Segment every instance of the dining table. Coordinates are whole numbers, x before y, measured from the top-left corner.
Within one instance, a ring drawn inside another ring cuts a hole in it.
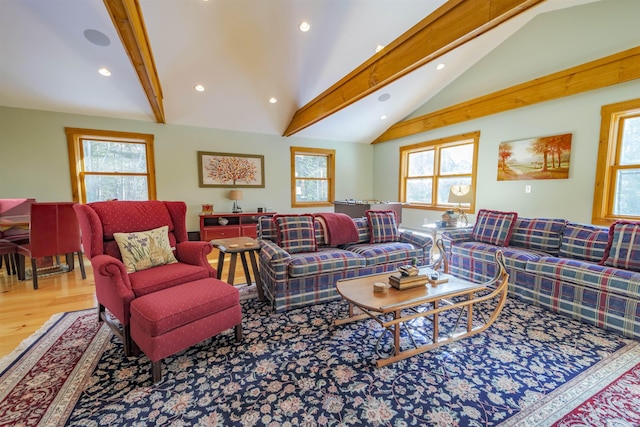
[[[6,231],[13,228],[27,230],[29,229],[30,215],[13,215],[1,216],[0,214],[0,236]]]

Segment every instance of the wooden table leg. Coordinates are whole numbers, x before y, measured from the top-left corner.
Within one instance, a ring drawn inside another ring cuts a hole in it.
[[[470,303],[468,307],[467,331],[468,333],[471,332],[473,324],[473,303]],[[467,299],[469,300],[473,300],[473,293],[471,293],[467,295]]]
[[[256,260],[255,252],[250,250],[249,254],[250,260],[252,267],[253,272],[259,299],[260,301],[264,301],[264,293],[260,276]]]
[[[433,344],[434,344],[438,342],[439,330],[439,312],[436,311],[433,315],[433,340],[432,338]],[[437,310],[439,305],[439,301],[437,300],[436,299],[433,303],[434,310]]]
[[[219,253],[217,269],[217,279],[221,279],[222,277],[222,272],[224,264],[225,252],[221,250],[220,249]]]
[[[394,356],[398,356],[400,353],[400,334],[402,322],[399,322],[394,325]],[[399,319],[401,316],[401,312],[397,310],[398,311],[394,311],[394,319]]]
[[[246,258],[245,252],[240,252],[240,257],[243,268],[244,273],[247,281],[247,285],[250,285],[252,281],[251,278],[250,272],[248,268],[248,264]]]
[[[237,254],[238,253],[231,253],[228,276],[227,282],[232,285],[233,285],[234,281],[236,264]]]

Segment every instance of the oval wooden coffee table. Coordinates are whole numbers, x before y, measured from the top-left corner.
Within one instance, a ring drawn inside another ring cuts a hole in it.
[[[449,281],[434,286],[428,283],[426,285],[400,291],[391,287],[384,293],[374,293],[373,284],[377,282],[387,282],[390,273],[379,274],[350,279],[338,280],[336,287],[338,292],[349,304],[349,317],[334,321],[335,326],[367,318],[374,320],[393,335],[393,354],[386,358],[379,358],[375,363],[379,367],[422,353],[451,342],[474,335],[487,329],[499,315],[506,301],[508,279],[502,251],[496,252],[497,276],[489,282],[478,284],[446,274],[440,274]],[[400,350],[400,333],[402,325],[417,318],[426,318],[433,323],[432,342],[406,350]],[[446,337],[439,337],[439,315],[445,311],[459,310],[455,330],[465,308],[467,313],[465,332],[451,334]],[[478,320],[474,326],[473,307],[477,304],[496,301],[490,316]],[[415,308],[429,304],[430,308],[419,311]],[[364,313],[354,314],[355,306]],[[455,297],[466,297],[463,301]],[[428,273],[421,270],[421,274]]]

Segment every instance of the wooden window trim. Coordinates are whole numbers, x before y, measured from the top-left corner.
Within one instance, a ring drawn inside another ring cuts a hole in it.
[[[601,123],[596,169],[592,215],[592,224],[609,226],[618,219],[633,220],[640,220],[640,216],[617,216],[613,214],[613,205],[615,184],[614,179],[615,171],[625,167],[617,165],[619,156],[619,146],[621,142],[622,129],[620,125],[623,118],[640,114],[640,98],[607,105],[601,107]]]
[[[333,206],[333,202],[335,193],[335,150],[303,147],[292,147],[290,149],[291,171],[291,204],[292,208],[319,207]],[[327,202],[296,202],[296,186],[295,165],[295,156],[300,154],[305,155],[322,155],[327,156],[328,160],[327,168],[328,194],[328,198]]]
[[[147,174],[133,174],[148,176],[148,192],[149,200],[154,200],[157,198],[156,187],[154,155],[154,135],[150,134],[100,130],[77,128],[65,127],[65,131],[67,139],[73,202],[86,203],[86,196],[83,177],[84,173],[82,165],[83,158],[82,145],[81,140],[88,139],[101,141],[118,142],[144,143],[146,147]],[[116,175],[131,175],[127,173],[119,173]]]
[[[407,157],[409,153],[419,151],[429,147],[437,147],[438,149],[470,143],[474,144],[474,152],[472,161],[471,184],[471,190],[473,195],[473,199],[469,207],[464,210],[468,213],[475,214],[475,196],[477,176],[477,165],[480,131],[473,132],[457,135],[400,147],[399,188],[398,192],[400,201],[406,204],[406,184],[405,179],[408,172],[408,164]],[[444,211],[451,209],[451,205],[443,205],[421,204],[413,203],[402,206],[405,208],[414,209]],[[437,186],[436,179],[439,175],[439,155],[434,160],[434,181],[433,192],[437,195]]]

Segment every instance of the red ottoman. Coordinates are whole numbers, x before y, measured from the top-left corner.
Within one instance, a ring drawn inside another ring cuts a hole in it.
[[[174,354],[230,328],[235,327],[236,341],[242,340],[242,316],[238,290],[233,286],[217,279],[207,278],[176,286],[142,296],[133,300],[130,307],[131,313],[130,327],[132,339],[152,362],[153,383],[159,382],[162,378],[161,360],[165,357]]]

